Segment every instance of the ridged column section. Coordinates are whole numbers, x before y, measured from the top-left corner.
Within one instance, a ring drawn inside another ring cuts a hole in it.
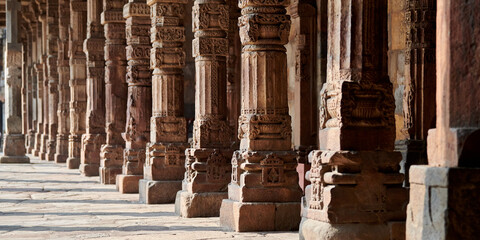
[[[104,50],[105,42],[104,29],[101,23],[101,13],[103,8],[103,4],[102,0],[87,0],[87,39],[85,39],[83,48],[87,58],[87,78],[86,82],[87,98],[86,121],[86,132],[82,137],[82,145],[80,171],[84,176],[99,176],[100,158],[100,153],[101,147],[105,142],[105,80],[105,71]]]
[[[178,214],[184,217],[196,217],[219,216],[220,207],[223,199],[228,198],[227,189],[231,174],[231,157],[233,153],[234,133],[227,121],[227,58],[229,51],[227,33],[230,23],[229,8],[224,0],[196,0],[193,7],[193,29],[195,38],[193,42],[193,55],[195,59],[196,79],[195,110],[195,117],[193,133],[193,146],[186,150],[187,161],[185,165],[186,171],[182,189],[177,198]]]
[[[232,178],[228,188],[228,199],[223,200],[220,212],[220,224],[224,227],[238,231],[257,231],[292,230],[297,228],[300,221],[300,200],[302,192],[298,184],[296,153],[292,151],[291,126],[291,119],[289,115],[287,87],[287,59],[285,45],[288,41],[290,26],[290,18],[286,14],[285,7],[289,5],[289,1],[240,0],[239,5],[242,14],[239,20],[241,41],[243,45],[242,54],[242,98],[241,115],[239,119],[238,137],[240,138],[240,149],[233,154],[232,162]]]
[[[70,129],[69,111],[70,93],[69,83],[70,77],[70,69],[68,53],[69,47],[69,35],[70,15],[70,11],[64,11],[64,9],[69,9],[69,1],[65,0],[60,0],[58,9],[62,14],[59,15],[59,29],[58,52],[58,68],[59,76],[58,93],[59,97],[57,113],[58,119],[58,130],[56,146],[55,163],[65,163],[68,157],[68,140]]]
[[[56,152],[56,139],[58,128],[58,119],[57,112],[59,96],[58,93],[58,67],[57,63],[58,55],[58,39],[59,33],[58,18],[59,14],[58,9],[58,0],[47,0],[47,34],[48,38],[47,49],[47,60],[48,96],[48,109],[49,121],[48,138],[46,158],[47,161],[54,161],[54,157]]]
[[[124,160],[122,174],[117,176],[116,184],[118,190],[122,193],[138,193],[138,181],[143,178],[143,168],[145,161],[145,151],[150,131],[149,121],[151,116],[152,106],[152,77],[149,64],[151,47],[149,39],[150,19],[150,9],[144,0],[130,0],[123,8],[123,16],[126,20],[127,51],[126,52],[128,64],[127,69],[127,81],[128,87],[127,104],[126,127],[125,131],[122,135],[126,143],[124,153]]]
[[[106,144],[102,146],[101,150],[100,173],[100,182],[103,184],[115,184],[116,176],[122,172],[123,157],[123,153],[125,142],[121,135],[126,123],[127,90],[126,75],[126,49],[125,20],[123,17],[122,9],[126,2],[125,0],[118,0],[112,1],[108,0],[104,0],[103,3],[102,23],[104,27],[106,41],[105,48],[105,100],[106,112],[105,116],[106,124]]]
[[[86,57],[82,47],[83,46],[83,42],[86,37],[87,5],[86,0],[72,0],[70,3],[70,27],[69,50],[70,72],[70,80],[69,84],[70,88],[70,129],[68,153],[67,166],[70,169],[78,169],[80,164],[81,152],[81,138],[83,133],[85,133],[86,125]]]
[[[46,160],[47,147],[49,136],[49,109],[48,80],[47,71],[48,73],[47,64],[47,47],[48,43],[47,26],[48,24],[46,14],[47,9],[45,4],[44,6],[45,14],[41,16],[42,25],[43,53],[41,57],[41,71],[43,82],[42,86],[40,86],[43,90],[43,121],[43,132],[41,142],[40,156],[41,160]]]
[[[147,146],[146,162],[144,170],[144,180],[140,180],[140,201],[148,204],[161,203],[171,203],[175,201],[176,192],[180,190],[184,171],[183,165],[185,160],[184,152],[187,147],[187,138],[186,121],[184,117],[184,103],[183,99],[184,93],[183,68],[185,64],[185,53],[182,47],[185,40],[185,30],[183,23],[186,1],[157,0],[148,2],[151,8],[151,36],[152,48],[150,57],[151,63],[150,67],[154,69],[152,80],[153,106],[153,115],[150,121],[150,142]]]

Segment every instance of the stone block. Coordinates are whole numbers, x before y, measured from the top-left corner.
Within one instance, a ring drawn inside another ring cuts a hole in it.
[[[175,202],[176,214],[182,217],[190,218],[195,217],[218,217],[220,214],[220,209],[223,199],[228,199],[228,194],[225,192],[219,192],[197,193],[190,193],[187,191],[178,191]]]
[[[122,173],[122,169],[121,167],[113,168],[100,167],[99,169],[100,175],[100,183],[105,184],[115,184],[116,182],[116,176]]]
[[[91,164],[81,164],[80,167],[80,171],[82,174],[83,175],[88,177],[91,176],[99,176],[99,164],[93,164],[89,163]]]
[[[30,163],[30,161],[29,157],[25,156],[1,156],[0,159],[0,163]]]
[[[224,199],[220,209],[220,224],[223,228],[240,232],[265,231],[292,231],[298,229],[300,218],[300,203],[298,202],[275,203],[271,202],[240,202]]]
[[[299,237],[302,240],[338,240],[351,239],[374,240],[382,239],[387,240],[396,238],[391,238],[391,225],[382,223],[378,224],[367,224],[363,223],[349,224],[331,224],[306,218],[302,218],[300,226]]]
[[[143,179],[140,180],[138,185],[139,189],[139,200],[141,203],[152,204],[158,204],[173,203],[175,200],[177,192],[181,190],[182,181],[158,181]]]
[[[116,184],[117,190],[121,193],[138,193],[139,191],[139,180],[143,178],[143,175],[117,175]]]
[[[66,161],[68,157],[69,156],[65,155],[55,154],[54,159],[55,157],[55,163],[66,163]]]
[[[79,169],[80,163],[80,158],[67,158],[66,163],[68,169]]]

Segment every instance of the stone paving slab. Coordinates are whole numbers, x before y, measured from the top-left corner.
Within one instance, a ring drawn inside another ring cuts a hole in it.
[[[42,161],[31,156],[32,164],[0,164],[0,239],[133,239],[187,240],[192,239],[220,239],[279,240],[298,239],[298,232],[279,232],[239,233],[222,231],[218,223],[220,218],[197,218],[189,219],[181,218],[174,215],[174,204],[152,205],[138,204],[138,194],[121,194],[117,192],[114,185],[102,185],[98,183],[98,177],[82,177],[77,170],[66,169],[65,165]]]

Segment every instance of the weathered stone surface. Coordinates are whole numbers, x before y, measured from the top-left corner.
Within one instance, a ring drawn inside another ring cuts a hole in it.
[[[174,203],[176,194],[181,188],[181,181],[170,181],[166,180],[158,181],[143,179],[139,181],[139,195],[140,203],[151,204],[157,204]]]
[[[220,209],[222,200],[228,198],[228,192],[209,192],[191,193],[191,191],[183,190],[177,192],[175,203],[175,213],[180,216],[188,218],[193,217],[215,217],[220,215]]]

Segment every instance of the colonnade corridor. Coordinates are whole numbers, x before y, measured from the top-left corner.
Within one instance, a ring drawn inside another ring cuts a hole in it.
[[[248,239],[275,240],[298,239],[298,232],[271,232],[241,233],[225,231],[218,225],[219,218],[182,218],[174,214],[174,204],[147,205],[138,203],[138,194],[121,194],[116,190],[114,185],[101,185],[97,179],[83,176],[76,170],[68,170],[64,164],[43,161],[31,155],[31,164],[0,164],[0,239],[148,239]]]

